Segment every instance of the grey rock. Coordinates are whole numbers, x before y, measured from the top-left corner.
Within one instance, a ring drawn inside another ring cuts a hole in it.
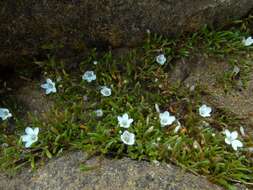
[[[245,121],[248,127],[246,129],[248,133],[253,134],[253,108],[253,68],[251,65],[247,74],[247,84],[244,88],[242,86],[240,78],[236,79],[229,79],[239,83],[231,89],[230,87],[227,93],[224,89],[224,85],[222,83],[227,72],[234,73],[234,68],[226,60],[222,60],[208,57],[204,57],[203,55],[199,55],[193,57],[186,60],[179,60],[175,65],[169,79],[172,82],[177,82],[189,87],[189,92],[191,86],[200,86],[202,90],[206,91],[206,95],[203,95],[202,100],[209,103],[214,107],[224,109],[232,113],[239,118]],[[249,57],[253,57],[252,53]],[[228,84],[228,81],[224,82]]]
[[[99,48],[110,46],[114,47],[127,46],[133,46],[143,41],[148,30],[154,33],[162,34],[166,36],[171,36],[185,32],[192,32],[197,30],[206,24],[216,27],[225,26],[231,19],[238,19],[247,14],[253,7],[253,0],[196,0],[192,1],[188,0],[86,0],[67,0],[63,1],[53,0],[45,0],[41,1],[35,0],[6,0],[0,2],[0,59],[1,64],[5,64],[16,63],[20,56],[33,56],[39,53],[43,53],[42,49],[56,49],[65,56],[70,56],[74,53],[81,54],[87,50],[87,47],[95,46]]]
[[[119,160],[113,159],[108,159],[101,157],[95,157],[88,159],[87,158],[86,154],[79,152],[71,152],[59,158],[54,159],[50,161],[33,173],[26,169],[16,176],[12,178],[9,178],[2,174],[0,174],[0,189],[3,190],[70,190],[115,190],[119,189],[124,190],[191,190],[221,190],[222,188],[212,184],[203,177],[194,175],[186,172],[172,165],[162,164],[158,165],[143,161],[136,161],[125,158]],[[80,164],[84,164],[90,168],[90,170],[82,171],[80,169]]]
[[[43,89],[39,86],[45,81],[41,82],[28,82],[24,84],[17,90],[15,94],[12,95],[15,100],[25,108],[24,111],[26,112],[30,112],[37,117],[41,118],[45,117],[45,114],[51,110],[54,104],[50,99],[45,93]]]

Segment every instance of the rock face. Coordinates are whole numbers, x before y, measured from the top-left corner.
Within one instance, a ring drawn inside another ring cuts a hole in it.
[[[175,166],[163,164],[159,166],[146,162],[138,162],[126,158],[118,160],[101,159],[97,157],[87,160],[85,154],[78,152],[72,152],[60,158],[52,160],[40,169],[34,173],[28,171],[24,171],[13,179],[10,179],[0,174],[0,189],[3,190],[50,190],[102,190],[100,189],[109,190],[114,190],[118,189],[127,190],[206,190],[221,190],[221,188],[208,182],[205,178],[184,172]],[[80,163],[86,163],[84,164],[91,169],[84,171],[80,171]]]
[[[248,63],[249,64],[248,73],[239,74],[237,79],[232,79],[231,77],[230,82],[233,80],[234,84],[233,88],[229,88],[228,92],[225,91],[224,83],[229,83],[228,81],[224,82],[224,78],[226,75],[226,73],[233,73],[234,68],[228,61],[211,58],[206,58],[202,55],[196,56],[188,60],[180,60],[176,62],[171,75],[170,82],[177,82],[189,87],[194,86],[200,86],[204,90],[206,94],[202,96],[203,100],[210,104],[215,108],[224,109],[228,111],[245,122],[246,133],[252,136],[253,134],[253,92],[253,74],[252,59],[253,55],[252,53],[245,56],[240,58],[245,59],[246,56],[250,57],[249,58]],[[242,85],[242,79],[243,75],[247,75],[247,84],[244,88]],[[239,67],[243,68],[243,65],[239,65]]]
[[[50,99],[46,97],[45,92],[40,87],[40,86],[44,81],[43,82],[41,81],[40,83],[36,82],[37,83],[31,83],[33,82],[27,83],[29,84],[23,83],[21,86],[16,92],[11,95],[9,95],[13,97],[13,99],[16,99],[18,103],[22,105],[24,108],[24,113],[30,112],[36,116],[37,117],[43,119],[43,118],[46,119],[45,114],[45,113],[50,112],[50,111],[54,105],[54,104]]]
[[[87,47],[94,46],[101,47],[109,45],[113,47],[126,46],[133,46],[142,41],[148,29],[152,32],[165,35],[172,35],[179,34],[183,32],[191,32],[197,30],[205,24],[217,26],[224,26],[229,20],[239,18],[247,14],[253,7],[253,0],[196,0],[192,1],[186,0],[85,0],[65,0],[61,1],[55,0],[45,0],[41,1],[33,0],[6,0],[0,2],[0,63],[10,63],[16,57],[26,55],[33,55],[38,52],[41,48],[52,49],[60,49],[63,54],[68,56],[70,52],[83,52]]]

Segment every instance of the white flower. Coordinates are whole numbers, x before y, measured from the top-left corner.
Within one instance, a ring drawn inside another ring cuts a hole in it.
[[[97,117],[102,117],[103,116],[103,112],[102,109],[97,109],[99,110],[95,110],[95,113]]]
[[[199,108],[199,112],[200,116],[205,117],[210,117],[211,116],[212,108],[207,106],[205,104],[203,105]]]
[[[159,114],[160,122],[162,127],[169,125],[170,125],[176,120],[175,116],[171,116],[169,112],[167,111],[164,112]]]
[[[161,54],[156,57],[156,62],[161,65],[164,65],[166,61],[166,56],[165,58],[164,54]]]
[[[41,85],[41,89],[42,88],[46,90],[46,94],[55,93],[56,93],[57,90],[56,89],[54,81],[53,83],[51,79],[46,79],[46,83]]]
[[[111,89],[106,86],[103,86],[100,91],[103,96],[110,96],[111,94]]]
[[[251,46],[253,43],[253,38],[251,36],[246,39],[244,38],[242,42],[243,42],[244,46]]]
[[[119,127],[128,128],[129,128],[133,121],[133,120],[131,117],[130,119],[127,113],[126,113],[121,116],[119,116],[117,117],[119,125],[121,126]]]
[[[33,129],[29,127],[28,127],[25,129],[26,135],[21,136],[22,141],[25,142],[25,147],[28,148],[34,143],[38,140],[38,138],[39,128],[35,128]]]
[[[8,109],[4,108],[0,108],[0,117],[2,120],[6,120],[7,118],[12,117],[12,115],[9,111]]]
[[[229,145],[231,145],[234,150],[237,150],[238,147],[243,147],[243,145],[241,141],[237,140],[238,135],[237,131],[234,131],[230,133],[230,131],[226,129],[225,132],[226,137],[225,139],[225,143]]]
[[[96,65],[98,64],[98,61],[93,61],[93,64]]]
[[[87,71],[83,74],[82,79],[88,82],[93,82],[91,81],[96,80],[96,76],[94,72],[92,71]]]
[[[135,142],[135,134],[132,133],[127,131],[124,131],[122,135],[120,136],[122,141],[123,141],[124,144],[129,145],[133,145]]]

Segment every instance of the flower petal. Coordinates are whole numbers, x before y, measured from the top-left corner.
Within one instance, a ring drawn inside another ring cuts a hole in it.
[[[117,117],[119,123],[122,122],[122,117],[120,116]]]
[[[51,79],[47,78],[49,79],[46,79],[46,82],[50,84],[52,84],[53,83]]]
[[[134,134],[127,131],[124,131],[122,135],[121,134],[121,139],[123,143],[129,145],[133,145],[135,142],[135,135]]]
[[[199,115],[203,117],[209,117],[212,115],[210,113],[212,112],[212,108],[207,106],[208,105],[203,104],[199,109]]]
[[[253,38],[251,36],[246,39],[244,37],[243,41],[243,44],[246,46],[251,46],[253,43]]]
[[[229,138],[225,138],[225,143],[229,145],[231,144],[231,140]]]
[[[103,86],[100,91],[100,93],[104,96],[109,97],[107,96],[111,96],[112,93],[110,88],[109,88],[105,86]]]
[[[176,120],[175,116],[170,116],[168,119],[168,125],[170,125]]]
[[[32,141],[28,141],[25,143],[25,147],[28,148],[34,143]]]
[[[102,109],[98,109],[94,111],[97,117],[102,117],[103,115],[103,110]]]
[[[88,82],[93,82],[91,81],[96,80],[96,76],[94,72],[92,71],[87,71],[83,74],[82,79],[87,81]]]
[[[28,127],[25,129],[26,134],[31,135],[35,134],[34,133],[32,128]]]
[[[31,140],[31,139],[30,135],[25,135],[21,136],[22,143],[23,142],[27,142]]]
[[[43,84],[42,83],[41,88],[46,89],[48,88],[48,84]]]
[[[164,65],[165,61],[166,63],[166,58],[164,54],[161,54],[156,57],[156,62],[160,64],[160,65]]]
[[[229,130],[227,129],[226,128],[224,132],[227,138],[231,138],[231,134]]]
[[[122,118],[124,119],[122,120],[128,120],[129,117],[127,113],[123,114]]]
[[[51,89],[47,88],[49,89],[46,89],[46,94],[50,94],[51,93]]]
[[[10,117],[12,117],[12,115],[9,111],[8,109],[4,108],[0,108],[0,118],[3,120],[5,120],[9,118]]]
[[[233,131],[231,134],[231,139],[233,140],[237,139],[238,135],[238,132],[237,131]]]
[[[36,136],[37,136],[39,132],[39,128],[35,128],[33,131]]]
[[[133,121],[135,121],[131,118],[129,119],[128,120],[128,124],[132,124]]]
[[[243,146],[242,142],[238,140],[234,140],[233,142],[232,140],[232,148],[235,150],[237,150],[238,146],[240,149],[240,147],[244,147]]]
[[[56,91],[57,91],[55,87],[51,89],[51,92],[56,93]]]

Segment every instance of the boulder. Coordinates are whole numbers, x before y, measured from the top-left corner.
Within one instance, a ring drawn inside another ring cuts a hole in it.
[[[241,70],[236,77],[225,78],[228,76],[228,73],[234,73],[234,66],[230,64],[228,60],[222,60],[218,58],[210,57],[206,57],[201,54],[190,57],[192,58],[178,60],[174,65],[173,70],[171,73],[169,81],[172,83],[178,83],[189,87],[189,90],[192,87],[198,87],[204,91],[202,97],[202,101],[208,104],[217,109],[225,110],[236,118],[241,120],[244,124],[245,131],[249,136],[253,136],[253,113],[252,109],[253,105],[253,70],[252,63],[253,53],[249,53],[245,55],[237,55],[237,60],[243,60],[246,62],[239,62],[238,66],[242,70],[246,68],[247,70],[243,72]],[[245,84],[243,86],[243,79]]]
[[[69,56],[73,53],[82,53],[86,51],[88,47],[104,48],[109,46],[113,47],[134,46],[144,40],[147,30],[152,32],[169,36],[186,32],[192,32],[197,30],[205,24],[213,26],[223,26],[233,19],[238,19],[246,15],[253,7],[253,0],[196,0],[192,1],[186,0],[84,0],[45,0],[41,1],[33,0],[5,0],[0,2],[0,64],[7,64],[20,62],[20,57],[25,56],[36,56],[42,49],[57,50],[62,53],[62,56]]]
[[[125,190],[201,190],[223,190],[221,188],[208,182],[204,177],[191,174],[184,171],[172,165],[162,164],[158,165],[143,161],[136,161],[126,158],[118,160],[107,159],[103,157],[94,157],[90,159],[87,159],[87,155],[81,152],[71,152],[59,158],[53,159],[33,173],[28,170],[24,170],[12,179],[0,174],[0,189],[3,190],[66,190],[114,190],[118,189]],[[83,167],[83,171],[79,169]]]

